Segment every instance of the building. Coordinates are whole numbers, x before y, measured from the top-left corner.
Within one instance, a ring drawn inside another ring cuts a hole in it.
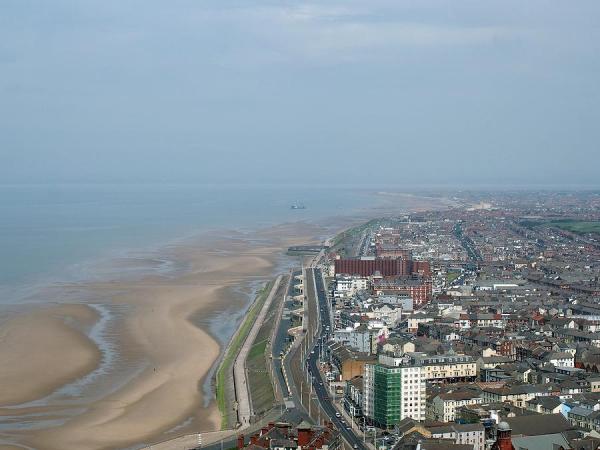
[[[412,298],[406,295],[398,294],[400,295],[382,295],[377,298],[377,302],[382,303],[398,306],[404,311],[412,311],[414,308],[414,302]]]
[[[355,352],[340,343],[331,343],[329,346],[329,354],[331,358],[331,362],[337,369],[340,375],[340,381],[347,381],[357,376],[362,376],[364,371],[364,367],[366,363],[373,363],[377,361],[376,357],[370,355],[366,353]]]
[[[383,428],[388,429],[399,423],[404,418],[411,418],[418,421],[424,421],[426,404],[425,380],[422,367],[411,365],[409,358],[395,358],[394,363],[390,365],[381,363],[365,365],[363,395],[363,413],[370,423]]]
[[[428,419],[441,422],[454,422],[456,419],[456,409],[462,406],[468,405],[479,404],[483,403],[483,399],[479,395],[479,393],[472,390],[465,390],[457,390],[438,394],[432,398],[428,407]]]
[[[283,422],[279,423],[271,422],[256,433],[250,436],[249,442],[246,446],[244,434],[239,435],[237,441],[237,449],[256,450],[262,449],[277,450],[315,450],[319,449],[324,450],[335,450],[343,448],[338,431],[334,429],[333,424],[329,423],[322,427],[313,426],[303,421],[295,427]]]
[[[547,435],[557,433],[564,433],[576,429],[562,414],[534,414],[505,418],[512,432],[512,436],[534,436]]]
[[[480,328],[487,328],[491,327],[498,328],[505,328],[505,322],[500,314],[486,313],[477,313],[475,314],[461,314],[459,320],[459,326],[461,329]]]
[[[595,411],[595,410],[578,406],[574,406],[568,413],[568,419],[572,425],[584,430],[590,431],[593,430],[597,432],[600,431],[600,411]]]
[[[368,278],[364,277],[359,277],[339,275],[336,278],[334,294],[334,298],[346,298],[350,297],[359,291],[367,289],[369,284],[368,282]]]
[[[500,388],[486,387],[482,389],[482,397],[485,403],[503,403],[507,402],[519,408],[526,408],[528,400],[531,400],[537,396],[548,395],[549,393],[544,386],[536,386],[528,384],[519,384],[521,385],[505,386]]]
[[[491,450],[516,450],[512,443],[512,434],[510,426],[507,422],[500,422],[497,429],[497,435],[496,440],[492,446],[491,445]]]
[[[403,259],[408,260],[412,258],[412,252],[407,249],[400,248],[394,245],[386,245],[385,243],[377,242],[375,248],[375,253],[378,258],[387,259]]]
[[[566,417],[570,409],[566,404],[562,402],[560,398],[556,396],[540,396],[532,399],[526,402],[526,406],[528,410],[534,411],[541,414],[553,414],[560,413]]]
[[[573,448],[563,434],[559,433],[552,434],[535,436],[512,437],[513,446],[518,450],[522,449],[533,450],[541,449],[542,450],[548,449],[557,450],[569,450]],[[577,448],[587,448],[582,446]],[[595,447],[587,447],[591,449]]]
[[[344,410],[352,417],[362,417],[363,393],[363,388],[364,382],[362,376],[358,376],[346,382],[343,401]]]
[[[420,324],[424,324],[436,321],[437,316],[430,314],[426,314],[422,312],[418,312],[407,318],[407,323],[408,331],[414,333],[418,331]]]
[[[421,277],[413,277],[401,276],[399,277],[374,278],[372,284],[373,293],[377,295],[387,295],[391,294],[408,296],[412,298],[415,307],[419,307],[430,301],[432,296],[432,283],[430,279]]]
[[[334,261],[334,266],[335,274],[343,274],[352,276],[357,275],[363,277],[372,277],[377,271],[382,276],[386,277],[391,276],[402,276],[417,275],[430,276],[431,274],[429,262],[423,261],[415,261],[407,259],[380,259],[365,257],[356,259],[338,259]]]
[[[439,426],[431,426],[427,428],[431,433],[431,437],[434,438],[451,440],[456,444],[472,445],[474,450],[485,450],[485,429],[482,423],[474,423],[472,424],[451,424]]]
[[[366,324],[362,324],[355,328],[347,328],[335,330],[333,334],[333,340],[336,342],[342,343],[346,346],[349,347],[358,352],[371,354],[373,349],[373,330],[370,330]]]
[[[442,355],[429,355],[422,353],[414,353],[410,355],[416,365],[424,366],[424,372],[426,380],[432,382],[448,382],[452,383],[456,382],[475,381],[477,376],[477,365],[473,358],[469,355],[457,354],[452,351]]]
[[[557,367],[571,367],[571,368],[575,366],[574,361],[574,355],[570,353],[564,352],[552,352],[544,356],[544,360],[552,364]]]
[[[363,323],[354,328],[349,327],[344,329],[335,330],[333,334],[333,340],[344,344],[359,352],[370,354],[375,353],[379,342],[385,341],[389,334],[388,328],[381,322],[372,321],[368,324]]]
[[[369,318],[381,321],[389,328],[395,328],[401,322],[402,316],[402,308],[386,304],[373,304],[368,306],[366,310],[365,315]]]

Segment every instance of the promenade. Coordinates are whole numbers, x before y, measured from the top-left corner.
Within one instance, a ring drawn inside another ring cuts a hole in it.
[[[246,367],[246,361],[248,354],[263,323],[266,315],[271,305],[277,291],[283,275],[279,275],[275,281],[272,288],[252,326],[235,360],[233,369],[234,373],[235,395],[236,393],[238,422],[240,423],[240,430],[246,428],[250,423],[253,412],[248,383]]]

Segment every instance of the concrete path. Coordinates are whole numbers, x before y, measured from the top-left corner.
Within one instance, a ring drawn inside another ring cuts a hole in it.
[[[154,444],[141,450],[178,450],[195,448],[202,445],[203,447],[212,444],[217,443],[222,440],[229,439],[232,435],[236,435],[236,430],[225,430],[221,431],[216,431],[187,435],[183,436],[160,443]]]
[[[256,318],[250,331],[241,349],[236,358],[234,365],[234,378],[237,404],[238,418],[242,430],[250,425],[250,420],[253,415],[249,389],[247,380],[246,363],[247,356],[263,323],[264,319],[281,282],[282,277],[280,274],[277,278],[269,294]]]

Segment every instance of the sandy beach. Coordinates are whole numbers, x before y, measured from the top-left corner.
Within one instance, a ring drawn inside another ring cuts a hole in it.
[[[58,388],[76,380],[102,366],[102,357],[98,348],[86,333],[98,318],[96,311],[85,304],[67,304],[38,309],[16,317],[3,327],[0,342],[0,386],[15,386],[0,393],[0,442],[23,448],[68,449],[91,449],[120,448],[160,441],[188,433],[218,429],[221,417],[213,401],[204,404],[202,382],[220,353],[219,336],[210,329],[210,317],[225,313],[233,328],[247,306],[252,289],[272,276],[276,262],[281,259],[286,246],[305,242],[323,230],[311,225],[295,224],[275,227],[248,234],[233,232],[202,237],[163,249],[160,257],[171,259],[179,270],[174,273],[149,275],[137,280],[96,282],[77,287],[101,300],[105,306],[122,312],[110,330],[111,338],[118,349],[118,357],[108,371],[80,393],[47,396]],[[9,425],[21,421],[33,421],[33,425],[25,429]],[[111,388],[95,388],[95,384]]]
[[[89,327],[97,318],[96,312],[84,305],[61,305],[61,306],[41,308],[32,313],[14,318],[0,328],[0,385],[11,387],[0,389],[0,405],[12,405],[25,403],[47,395],[68,381],[79,377],[91,371],[99,364],[100,353],[94,343],[81,332],[69,325],[75,322]],[[47,373],[51,368],[52,376]]]
[[[193,433],[218,430],[221,422],[211,387],[211,370],[248,308],[257,289],[291,264],[298,264],[284,254],[287,246],[321,242],[342,229],[372,217],[377,207],[351,217],[331,217],[318,223],[296,222],[271,226],[252,231],[234,230],[213,230],[140,254],[119,257],[112,266],[102,266],[101,276],[88,281],[52,285],[23,312],[1,320],[0,331],[0,448],[91,449],[136,448]],[[420,208],[446,208],[449,204],[443,199],[421,199]],[[386,211],[405,211],[403,202],[390,195],[386,202]],[[410,209],[416,210],[420,200],[411,197]]]

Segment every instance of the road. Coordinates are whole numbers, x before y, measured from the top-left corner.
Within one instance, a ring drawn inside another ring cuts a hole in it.
[[[294,292],[294,277],[301,274],[300,270],[291,273],[291,278],[283,305],[282,316],[280,320],[280,324],[275,334],[272,348],[273,368],[277,383],[281,390],[283,397],[289,397],[290,394],[287,388],[282,369],[282,360],[281,355],[285,350],[288,344],[289,335],[288,331],[292,325],[291,320],[291,312],[294,308],[292,299]]]
[[[464,235],[461,222],[458,222],[454,227],[454,233],[456,237],[461,243],[461,244],[466,251],[470,259],[474,261],[482,261],[483,259],[480,254],[472,240],[468,237]]]
[[[321,326],[318,327],[317,336],[314,341],[314,345],[308,354],[307,363],[309,373],[313,381],[313,390],[322,409],[329,419],[340,431],[345,440],[352,446],[359,449],[367,449],[362,439],[353,432],[351,425],[346,422],[340,417],[336,416],[337,411],[329,395],[326,382],[324,381],[318,368],[321,346],[329,340],[329,333],[326,328],[331,324],[330,311],[327,296],[320,269],[307,269],[307,281],[305,289],[308,296],[315,296],[317,301],[319,315]]]
[[[349,424],[341,417],[336,416],[337,411],[329,395],[327,386],[318,369],[319,348],[330,338],[326,327],[331,324],[330,310],[320,269],[307,268],[305,272],[304,289],[307,298],[306,305],[308,323],[305,338],[299,346],[291,350],[282,362],[278,355],[285,347],[289,322],[287,318],[282,318],[273,346],[273,354],[276,378],[285,396],[287,391],[281,368],[283,362],[291,384],[283,409],[270,420],[280,420],[295,424],[303,420],[315,423],[323,423],[325,419],[331,421],[340,432],[346,442],[352,447],[362,450],[369,450],[360,437],[356,435]],[[205,449],[218,450],[236,446],[236,436],[231,436],[223,441],[201,447]],[[260,424],[256,424],[243,431],[247,435],[260,428]]]

